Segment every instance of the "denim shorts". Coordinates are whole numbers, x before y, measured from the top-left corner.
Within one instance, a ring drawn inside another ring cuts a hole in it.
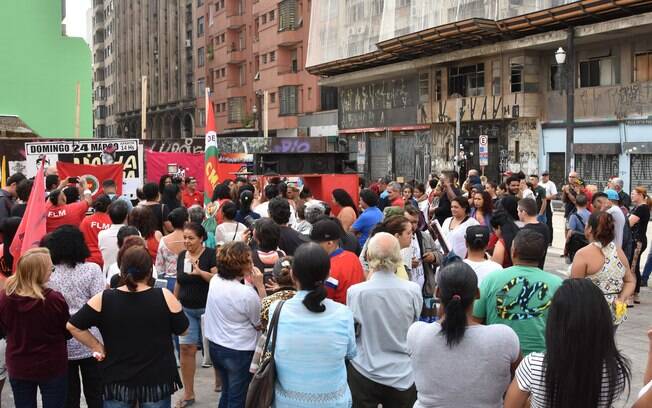
[[[179,336],[179,344],[184,345],[195,345],[201,348],[202,344],[201,317],[205,312],[205,308],[194,309],[183,307],[184,312],[189,321],[189,326],[187,330],[186,335]]]

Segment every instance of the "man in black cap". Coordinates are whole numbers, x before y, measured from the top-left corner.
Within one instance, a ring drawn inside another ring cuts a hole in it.
[[[362,266],[357,256],[352,252],[344,250],[339,246],[341,235],[341,229],[335,221],[328,219],[316,222],[313,226],[310,236],[310,239],[316,242],[329,254],[331,262],[330,274],[327,280],[324,284],[326,288],[328,298],[346,305],[347,292],[349,287],[355,284],[365,281],[365,278]]]

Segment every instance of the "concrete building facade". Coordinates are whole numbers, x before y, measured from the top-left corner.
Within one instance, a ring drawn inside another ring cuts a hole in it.
[[[601,188],[610,176],[622,176],[628,186],[645,185],[652,188],[652,14],[649,2],[628,2],[633,8],[622,8],[619,2],[579,1],[497,21],[470,18],[381,41],[374,53],[308,67],[311,72],[326,76],[319,84],[338,87],[340,134],[345,135],[356,146],[359,170],[373,179],[386,174],[424,180],[429,172],[452,169],[458,163],[464,168],[479,168],[479,141],[481,135],[487,136],[489,151],[485,174],[496,181],[504,171],[522,171],[528,174],[549,170],[554,181],[561,183],[565,175],[566,133],[566,78],[574,71],[574,115],[573,166],[586,181]],[[563,66],[556,63],[555,53],[559,47],[567,47],[569,34],[574,36],[575,49]],[[460,144],[464,150],[466,159],[458,161]],[[563,25],[572,25],[571,32]]]
[[[192,0],[185,0],[173,2],[158,0],[137,1],[117,0],[94,0],[94,38],[95,100],[94,104],[95,130],[96,137],[138,137],[164,139],[188,137],[193,136],[195,107],[194,77],[193,67],[194,11]],[[141,112],[143,89],[143,77],[147,78],[146,98],[147,114],[145,134],[141,134]]]
[[[218,133],[227,134],[260,135],[262,131],[263,92],[268,91],[268,127],[270,136],[288,137],[299,136],[337,136],[337,125],[333,115],[325,116],[332,121],[325,124],[323,115],[312,116],[313,113],[337,109],[337,89],[320,87],[317,76],[312,75],[305,69],[306,63],[311,0],[195,0],[197,13],[194,25],[197,29],[196,40],[194,44],[197,112],[195,134],[203,134],[206,117],[204,91],[206,87],[211,88],[210,101],[213,105]]]

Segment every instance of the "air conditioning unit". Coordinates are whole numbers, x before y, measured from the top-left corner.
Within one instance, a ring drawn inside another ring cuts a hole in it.
[[[192,43],[190,39],[187,39],[185,43],[187,48],[190,48],[192,45]]]

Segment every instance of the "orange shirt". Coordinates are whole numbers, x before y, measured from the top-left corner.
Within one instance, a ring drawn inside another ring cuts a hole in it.
[[[86,261],[91,262],[98,264],[101,268],[103,265],[103,259],[98,244],[98,235],[100,231],[107,229],[111,226],[112,222],[108,214],[101,212],[97,212],[92,215],[84,218],[81,223],[80,227],[79,227],[84,236],[84,238],[90,252],[90,256]]]
[[[68,204],[61,206],[53,206],[48,202],[46,209],[47,213],[46,226],[46,232],[49,233],[63,225],[73,225],[78,226],[84,218],[85,214],[89,207],[89,204],[85,201],[82,201],[74,203]]]

